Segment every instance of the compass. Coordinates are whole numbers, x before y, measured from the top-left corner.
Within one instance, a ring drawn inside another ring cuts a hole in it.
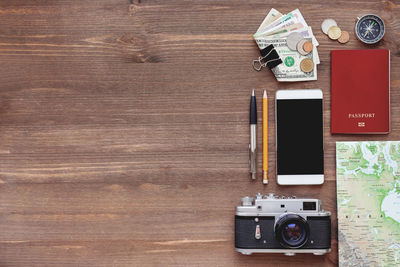
[[[359,20],[356,22],[355,31],[356,35],[359,40],[367,44],[374,44],[378,42],[383,38],[385,31],[385,26],[383,21],[379,16],[371,14],[369,14],[357,19]]]

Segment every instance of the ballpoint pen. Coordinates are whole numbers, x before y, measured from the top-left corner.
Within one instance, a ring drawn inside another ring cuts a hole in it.
[[[249,160],[250,170],[251,176],[253,180],[256,179],[257,166],[256,165],[257,161],[256,156],[257,152],[256,145],[256,134],[257,116],[256,99],[254,89],[252,91],[250,107],[250,134],[249,155]]]
[[[268,183],[268,101],[267,94],[266,90],[264,90],[263,101],[263,183],[266,184]]]

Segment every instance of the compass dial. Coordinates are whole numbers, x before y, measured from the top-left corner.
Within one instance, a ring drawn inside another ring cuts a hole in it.
[[[356,24],[356,34],[359,39],[363,42],[368,44],[372,44],[376,43],[381,40],[384,34],[385,30],[385,26],[383,20],[379,17],[375,15],[366,15],[361,18],[360,18]]]

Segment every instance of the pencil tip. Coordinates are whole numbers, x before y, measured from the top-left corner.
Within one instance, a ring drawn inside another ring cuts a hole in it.
[[[265,89],[264,92],[263,97],[266,98],[267,98],[267,91]]]
[[[252,92],[252,96],[255,96],[255,92],[253,88]]]
[[[263,182],[264,184],[268,184],[268,175],[267,171],[263,171]]]

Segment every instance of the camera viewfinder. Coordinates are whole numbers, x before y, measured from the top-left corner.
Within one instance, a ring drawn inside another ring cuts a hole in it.
[[[316,202],[303,202],[303,209],[304,211],[309,210],[316,210]]]

